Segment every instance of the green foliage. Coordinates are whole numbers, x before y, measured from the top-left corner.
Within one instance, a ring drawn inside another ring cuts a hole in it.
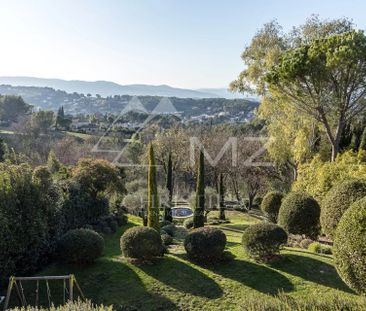
[[[204,155],[202,150],[200,150],[199,163],[197,174],[196,189],[196,197],[194,209],[194,214],[193,218],[194,228],[204,227],[204,222],[205,200],[205,194],[204,173]]]
[[[23,165],[19,166],[0,164],[0,271],[0,279],[15,273],[29,273],[36,269],[41,262],[44,256],[48,251],[49,234],[48,221],[48,209],[54,206],[45,206],[40,187],[32,181],[32,170],[27,166]]]
[[[166,225],[162,227],[161,226],[161,230],[165,231],[168,234],[173,237],[176,229],[176,226],[173,224],[169,224],[167,225]]]
[[[84,264],[92,263],[93,262],[102,255],[104,248],[104,241],[103,237],[96,232],[92,230],[86,229],[75,229],[69,231],[62,236],[58,244],[58,256],[59,260],[67,263]]]
[[[161,237],[159,233],[155,229],[148,227],[134,227],[125,231],[121,238],[120,243],[121,249],[124,256],[130,258],[140,259],[144,259],[148,260],[157,257],[162,256],[163,249]]]
[[[299,244],[300,247],[304,249],[308,249],[309,245],[313,243],[314,241],[310,239],[306,238],[304,239],[302,239]]]
[[[166,233],[162,233],[161,236],[162,242],[164,246],[168,246],[168,245],[172,244],[173,240],[173,237],[170,235]]]
[[[279,211],[283,197],[283,195],[281,192],[273,191],[268,193],[264,196],[264,197],[261,204],[261,209],[263,212],[268,218],[268,219],[274,223],[276,224]]]
[[[220,220],[224,220],[226,219],[225,214],[225,195],[224,180],[222,172],[219,176],[219,195],[218,193],[219,201],[219,218]]]
[[[31,127],[33,132],[38,133],[47,133],[53,124],[54,118],[54,113],[51,111],[39,111],[32,114],[31,123]]]
[[[72,178],[79,183],[83,190],[87,192],[95,198],[99,195],[107,190],[113,190],[124,193],[125,189],[123,177],[120,173],[120,171],[109,162],[105,160],[87,158],[83,158],[78,161],[77,165],[73,168],[72,173]]]
[[[166,182],[166,186],[168,190],[169,194],[169,204],[165,206],[164,211],[164,219],[168,221],[172,221],[173,220],[171,212],[171,204],[173,196],[173,169],[172,158],[172,154],[173,153],[169,152],[168,160],[167,175]]]
[[[337,271],[345,283],[359,294],[366,294],[366,258],[365,254],[366,246],[366,237],[365,233],[366,229],[366,198],[364,198],[352,204],[350,208],[344,213],[339,223],[336,231],[333,250]]]
[[[354,179],[361,179],[366,180],[366,162],[363,158],[364,150],[357,153],[351,151],[347,151],[339,155],[334,162],[322,161],[319,157],[315,157],[311,162],[300,165],[298,171],[298,177],[292,188],[295,191],[304,191],[310,194],[320,202],[322,202],[327,192],[335,185],[347,180]]]
[[[279,212],[278,219],[278,224],[285,229],[288,233],[295,234],[305,235],[305,236],[315,240],[318,237],[320,229],[319,219],[320,215],[320,206],[314,198],[307,194],[303,192],[291,192],[286,196],[282,202]]]
[[[47,161],[47,165],[51,173],[56,173],[60,170],[61,166],[61,165],[54,151],[52,149],[49,153]]]
[[[202,228],[195,229],[189,233],[186,237],[184,241],[184,246],[189,258],[201,262],[210,262],[218,260],[222,258],[224,249],[226,244],[226,235],[220,230],[216,228],[210,227],[204,227]]]
[[[366,37],[362,31],[350,31],[344,33],[329,36],[303,44],[296,48],[286,51],[281,57],[280,61],[267,74],[265,79],[269,86],[272,94],[285,99],[298,111],[306,114],[315,120],[320,122],[327,134],[328,140],[332,147],[332,161],[334,161],[339,151],[340,146],[339,142],[345,127],[345,119],[355,117],[354,110],[360,111],[364,105],[362,98],[358,92],[366,88]],[[340,89],[340,92],[334,92],[334,89]]]
[[[147,208],[148,226],[155,229],[155,230],[159,230],[159,202],[157,186],[156,175],[156,170],[154,152],[152,144],[150,144],[149,151],[149,155],[148,178],[148,204]]]
[[[257,260],[264,261],[270,260],[273,255],[278,254],[281,247],[287,243],[288,236],[286,232],[279,226],[274,224],[266,223],[259,223],[261,224],[250,225],[244,232],[242,238],[242,244],[246,252],[252,257]]]
[[[5,161],[6,151],[7,153],[7,148],[6,144],[2,138],[0,138],[0,162],[4,162]]]
[[[314,253],[323,254],[332,254],[332,250],[331,246],[320,244],[322,243],[317,242],[313,242],[308,246],[308,250]]]
[[[16,96],[10,95],[6,95],[4,96],[0,96],[0,120],[4,121],[13,122],[17,121],[19,117],[23,116],[29,112],[31,108],[31,106],[25,103],[21,96]]]
[[[366,196],[366,181],[354,180],[348,180],[334,186],[327,194],[324,199],[321,205],[321,215],[320,220],[322,229],[328,236],[333,237],[337,226],[341,218],[345,211],[349,208],[351,204],[362,198]]]
[[[183,226],[187,229],[192,229],[193,227],[193,219],[191,218],[187,218],[189,219],[185,219],[183,223]]]
[[[366,126],[362,133],[361,139],[359,147],[359,151],[360,150],[366,151]]]
[[[87,224],[92,224],[98,221],[100,217],[104,216],[109,214],[109,210],[108,199],[103,196],[99,196],[95,197],[77,182],[69,180],[61,184],[63,186],[65,199],[62,208],[62,213],[67,230],[83,227]]]

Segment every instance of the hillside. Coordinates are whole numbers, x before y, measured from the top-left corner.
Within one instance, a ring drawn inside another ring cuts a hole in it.
[[[162,96],[186,98],[210,98],[214,97],[237,98],[244,97],[239,94],[232,94],[223,88],[224,89],[201,89],[197,90],[178,88],[165,85],[149,85],[141,84],[121,85],[113,82],[105,81],[88,81],[72,80],[70,81],[58,79],[50,79],[30,77],[21,76],[19,77],[0,77],[0,84],[5,84],[15,86],[24,86],[47,87],[53,88],[57,90],[62,90],[72,94],[74,92],[94,95],[98,94],[104,97],[116,95],[157,96]]]
[[[66,113],[75,115],[80,114],[101,113],[103,114],[108,113],[119,114],[128,104],[132,102],[133,96],[129,95],[103,97],[99,96],[87,96],[77,93],[71,93],[46,87],[27,87],[23,86],[15,87],[7,85],[0,85],[0,94],[5,95],[17,95],[22,96],[25,101],[34,106],[35,109],[50,110],[57,111],[60,106],[64,107]],[[251,117],[254,111],[259,105],[257,101],[242,99],[208,98],[195,99],[191,98],[187,98],[169,97],[170,102],[174,105],[173,109],[183,117],[203,116],[202,118],[212,116],[232,118],[236,121],[241,121]],[[143,110],[150,112],[156,108],[162,98],[158,96],[139,96],[137,100],[143,105]]]

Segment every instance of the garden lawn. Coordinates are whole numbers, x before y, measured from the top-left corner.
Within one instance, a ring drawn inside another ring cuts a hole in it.
[[[227,212],[228,219],[233,219],[231,223],[218,226],[227,234],[227,250],[236,258],[206,267],[190,263],[182,252],[167,255],[153,264],[141,266],[132,265],[122,257],[119,244],[120,237],[127,228],[136,225],[141,225],[139,217],[129,216],[129,224],[119,229],[116,234],[106,237],[105,255],[94,264],[86,267],[55,264],[42,271],[41,275],[60,275],[74,273],[86,297],[97,303],[109,305],[113,304],[117,310],[240,310],[249,300],[258,301],[267,296],[274,296],[280,293],[295,297],[313,295],[320,297],[327,293],[334,293],[338,297],[358,298],[341,280],[333,266],[331,257],[312,254],[304,250],[287,248],[282,252],[285,258],[281,261],[271,265],[257,264],[248,258],[241,245],[241,231],[247,226],[260,220],[238,212]],[[54,285],[51,289],[54,300],[61,298],[62,288]]]

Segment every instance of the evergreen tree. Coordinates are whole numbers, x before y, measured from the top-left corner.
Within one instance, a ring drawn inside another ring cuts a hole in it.
[[[219,179],[219,192],[218,190],[219,196],[219,218],[220,220],[224,220],[226,219],[225,214],[225,207],[224,203],[225,191],[223,178],[223,174],[221,173],[220,172]]]
[[[54,151],[52,149],[49,153],[47,163],[48,168],[51,173],[55,173],[59,171],[61,167],[61,165]]]
[[[204,155],[202,150],[201,149],[199,159],[199,163],[197,175],[196,196],[196,200],[194,209],[193,224],[194,228],[204,227],[204,217],[205,199],[205,195],[204,174]]]
[[[5,160],[6,153],[7,151],[7,147],[3,139],[1,137],[0,140],[0,162],[4,162]]]
[[[365,127],[362,133],[360,144],[359,146],[359,150],[363,150],[366,151],[366,127]]]
[[[64,109],[62,105],[58,110],[56,118],[55,127],[57,130],[60,125],[62,128],[64,121],[65,117],[64,113]]]
[[[173,218],[172,220],[171,208],[173,195],[173,177],[172,158],[172,154],[171,152],[169,153],[168,162],[167,173],[166,186],[168,190],[169,194],[169,200],[168,205],[164,210],[164,219],[168,221],[172,222]]]
[[[159,223],[159,203],[157,187],[156,174],[156,168],[153,147],[150,143],[149,153],[148,176],[148,226],[155,229],[159,231],[160,228]]]

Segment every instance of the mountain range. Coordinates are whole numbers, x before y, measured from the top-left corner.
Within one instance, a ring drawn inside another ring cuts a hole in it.
[[[63,90],[69,93],[78,92],[76,93],[90,94],[94,95],[98,94],[104,97],[118,95],[132,95],[143,96],[147,95],[154,96],[162,96],[184,98],[227,98],[231,99],[238,98],[249,98],[241,94],[229,92],[226,88],[220,88],[190,89],[178,88],[167,85],[152,85],[140,84],[122,85],[108,81],[91,81],[71,80],[53,79],[19,76],[4,76],[0,78],[0,84],[16,86],[24,86],[47,87],[53,88],[57,90]]]

